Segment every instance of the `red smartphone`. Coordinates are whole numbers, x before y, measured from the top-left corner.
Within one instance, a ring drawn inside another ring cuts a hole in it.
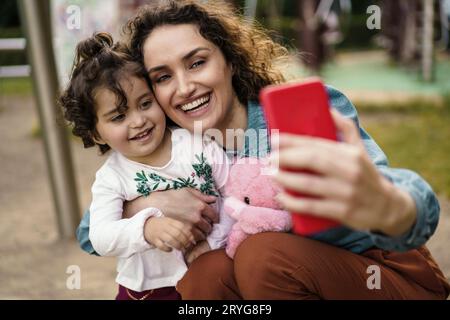
[[[333,120],[330,111],[328,95],[324,86],[319,78],[310,78],[300,83],[294,83],[279,85],[269,86],[261,90],[260,95],[260,100],[268,123],[269,135],[272,129],[278,129],[280,133],[286,133],[318,137],[337,141],[337,131]],[[293,224],[293,232],[301,235],[308,236],[340,225],[337,221],[312,216],[305,212],[293,212],[292,216]],[[286,190],[288,193],[298,197],[314,197],[290,190]],[[311,174],[316,174],[308,170],[294,170],[286,168],[281,168],[284,170],[298,172],[305,172]]]

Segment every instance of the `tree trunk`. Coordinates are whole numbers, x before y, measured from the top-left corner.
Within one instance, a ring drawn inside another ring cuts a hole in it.
[[[324,59],[324,47],[321,40],[322,26],[321,21],[314,15],[318,5],[318,0],[304,0],[299,3],[299,15],[301,23],[300,25],[299,40],[300,46],[302,53],[306,53],[307,66],[314,71],[318,71]]]
[[[433,80],[433,39],[434,41],[433,34],[434,10],[434,5],[433,0],[423,0],[423,4],[424,8],[423,13],[423,28],[422,51],[422,76],[425,81],[430,82]]]

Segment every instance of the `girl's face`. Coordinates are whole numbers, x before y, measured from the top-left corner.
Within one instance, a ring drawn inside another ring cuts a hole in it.
[[[97,89],[95,96],[97,119],[96,129],[99,136],[96,142],[102,144],[108,144],[112,149],[117,151],[129,159],[138,162],[145,162],[144,158],[148,156],[156,150],[160,145],[163,139],[166,126],[165,114],[164,113],[154,98],[146,83],[143,79],[135,77],[125,78],[119,82],[123,90],[126,94],[127,102],[127,109],[121,113],[117,108],[117,97],[111,90],[104,88]]]
[[[154,91],[159,103],[169,117],[180,126],[194,132],[194,121],[201,121],[202,129],[206,130],[211,128],[224,129],[231,116],[232,106],[238,101],[232,86],[232,67],[225,59],[220,49],[209,41],[202,37],[197,26],[193,24],[181,24],[179,25],[166,25],[158,27],[151,32],[144,44],[144,63],[154,87]]]

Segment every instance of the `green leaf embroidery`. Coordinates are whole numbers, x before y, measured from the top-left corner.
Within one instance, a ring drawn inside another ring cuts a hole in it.
[[[194,176],[185,178],[180,177],[175,179],[167,179],[154,172],[148,174],[148,178],[144,171],[136,172],[136,176],[133,180],[137,182],[137,192],[145,196],[147,196],[161,185],[161,183],[166,184],[163,190],[175,189],[175,190],[186,187],[196,188],[205,194],[218,196],[215,190],[213,177],[212,176],[212,167],[206,162],[206,158],[202,152],[200,155],[196,154],[195,157],[200,163],[192,164],[192,168],[194,169],[195,175],[203,181],[199,187],[194,178]]]

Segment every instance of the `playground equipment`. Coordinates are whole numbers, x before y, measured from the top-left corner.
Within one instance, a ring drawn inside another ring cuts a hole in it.
[[[69,143],[67,135],[64,129],[57,121],[60,117],[61,111],[56,102],[59,89],[52,44],[50,17],[50,5],[48,0],[37,1],[33,0],[19,0],[21,19],[26,35],[26,47],[31,67],[35,95],[37,99],[38,111],[43,134],[46,157],[53,198],[57,215],[58,229],[60,237],[70,239],[75,237],[75,231],[79,221],[79,207]]]

